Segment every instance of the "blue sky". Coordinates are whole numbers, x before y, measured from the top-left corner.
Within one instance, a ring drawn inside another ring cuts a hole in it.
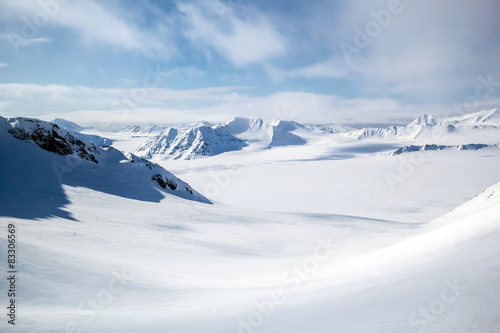
[[[491,0],[474,1],[452,0],[326,1],[322,0],[182,1],[0,0],[0,114],[4,116],[28,116],[48,119],[62,117],[87,125],[116,121],[119,125],[139,122],[172,123],[203,120],[225,121],[234,116],[259,117],[266,119],[284,118],[305,123],[404,123],[423,113],[444,114],[454,108],[456,113],[500,105],[500,23],[496,16],[500,11],[500,2]],[[477,88],[485,80],[491,82],[487,87]]]

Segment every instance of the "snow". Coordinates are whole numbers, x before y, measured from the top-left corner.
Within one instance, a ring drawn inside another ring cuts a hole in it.
[[[71,132],[80,132],[86,129],[86,128],[79,125],[73,122],[61,118],[57,118],[53,120],[50,122],[57,124],[59,127]]]
[[[217,155],[226,152],[240,149],[247,145],[243,141],[233,136],[224,127],[215,127],[215,128],[204,126],[177,131],[179,130],[172,128],[168,128],[158,135],[152,138],[135,150],[136,153],[143,157],[157,160],[170,158],[175,159],[193,159],[198,157],[211,156]]]
[[[65,211],[64,206],[69,202],[61,185],[81,186],[90,188],[117,196],[146,201],[160,202],[166,193],[189,199],[209,203],[207,199],[194,190],[189,185],[158,165],[138,158],[128,157],[114,148],[99,148],[90,142],[80,141],[74,144],[74,138],[69,132],[58,128],[52,123],[21,118],[9,119],[0,118],[1,157],[0,166],[5,175],[0,181],[2,192],[2,215],[34,219],[55,216],[71,218],[71,212]],[[42,149],[30,140],[23,141],[17,139],[8,131],[14,129],[22,130],[25,134],[36,133],[58,134],[59,153]],[[158,174],[178,185],[175,190],[169,188],[164,190],[151,178]]]
[[[189,332],[218,333],[283,332],[298,333],[345,332],[394,333],[429,332],[498,332],[500,328],[500,291],[498,287],[500,239],[500,150],[495,145],[476,150],[443,149],[419,151],[393,156],[389,153],[407,145],[499,144],[491,114],[460,118],[467,122],[454,137],[440,137],[438,141],[425,134],[414,140],[405,135],[377,136],[360,139],[343,131],[332,133],[288,123],[236,119],[225,130],[249,144],[242,149],[191,160],[160,160],[155,164],[133,154],[120,152],[126,146],[136,148],[151,136],[126,133],[101,133],[113,140],[113,147],[98,148],[97,163],[47,152],[31,142],[15,139],[8,131],[13,125],[35,129],[30,121],[0,119],[0,169],[4,175],[0,180],[0,224],[15,223],[18,235],[18,317],[15,329],[0,321],[1,332]],[[305,144],[268,147],[271,127],[304,139]],[[150,178],[157,173],[176,181],[178,190],[187,182],[197,197],[159,186]],[[469,119],[484,120],[489,127],[474,127]],[[0,234],[0,248],[6,248],[6,231]],[[0,251],[0,262],[6,263],[6,251]],[[51,130],[50,122],[37,125]]]
[[[478,138],[485,140],[489,140],[493,139],[498,142],[498,135],[500,131],[500,112],[496,109],[492,109],[457,117],[445,117],[441,118],[430,115],[422,115],[406,126],[392,126],[385,128],[365,128],[348,132],[345,135],[355,138],[362,139],[375,137],[388,139],[393,138],[405,138],[409,140],[428,140],[440,141],[439,143],[457,144],[455,140],[463,140],[467,138],[473,141]],[[489,141],[480,143],[498,143]]]

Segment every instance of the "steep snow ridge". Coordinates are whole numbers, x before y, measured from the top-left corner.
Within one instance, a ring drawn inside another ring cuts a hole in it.
[[[261,130],[266,129],[269,127],[263,120],[259,118],[255,119],[251,119],[239,117],[236,117],[227,122],[224,126],[231,134],[236,135],[240,135],[246,132],[253,132],[255,133]]]
[[[130,191],[151,193],[145,196],[134,194],[133,198],[158,198],[157,191],[163,191],[186,199],[209,203],[209,201],[185,183],[160,166],[156,164],[131,154],[125,155],[121,152],[111,147],[98,147],[92,142],[76,138],[69,132],[60,128],[56,124],[29,118],[14,118],[6,119],[0,117],[0,133],[4,147],[2,159],[9,162],[9,166],[3,168],[13,169],[9,172],[9,177],[22,179],[31,175],[46,172],[40,175],[40,179],[52,179],[57,178],[61,182],[86,187],[95,187],[105,192],[109,192],[119,195],[130,196]],[[34,153],[40,155],[36,164],[17,166],[16,160],[28,159]],[[120,189],[124,181],[127,187],[131,188],[127,191]],[[51,184],[46,187],[57,188],[57,184]],[[23,141],[30,141],[35,144],[27,145]],[[66,156],[75,156],[69,161]],[[44,149],[41,153],[38,148]],[[44,188],[43,184],[37,187]],[[31,147],[36,148],[33,152]],[[41,171],[46,169],[50,171]]]
[[[85,141],[89,141],[100,147],[101,146],[107,146],[112,145],[113,141],[111,139],[96,135],[81,133],[85,130],[92,129],[92,127],[83,127],[73,122],[61,118],[57,118],[52,121],[52,123],[56,124],[59,128],[64,129],[71,133],[75,138]]]
[[[266,148],[270,148],[280,146],[302,145],[308,143],[304,139],[286,130],[281,129],[276,126],[272,126],[272,137],[270,142]]]
[[[255,119],[241,118],[238,117],[231,120],[223,126],[232,134],[243,140],[245,140],[250,144],[254,144],[259,147],[264,148],[270,148],[278,146],[300,145],[308,143],[303,138],[291,132],[298,130],[308,131],[308,129],[304,126],[296,122],[292,121],[277,120],[268,123],[259,118]]]
[[[306,127],[305,126],[294,121],[276,120],[270,122],[270,125],[283,131],[287,131],[289,132],[294,131],[298,129],[306,129]]]
[[[178,130],[173,128],[169,128],[144,143],[134,152],[139,156],[152,159],[186,159],[188,160],[204,156],[214,156],[226,152],[240,149],[247,145],[243,141],[230,134],[224,127],[213,127],[202,126],[200,127],[190,128],[182,130]]]
[[[101,153],[93,142],[85,142],[71,134],[66,130],[60,128],[56,124],[34,119],[17,117],[6,119],[12,128],[8,130],[16,139],[33,142],[43,149],[61,155],[75,155],[94,163],[98,163],[96,156]]]
[[[272,136],[271,141],[267,147],[270,148],[280,146],[285,146],[302,145],[308,143],[303,138],[290,132],[298,130],[302,130],[307,131],[306,127],[296,122],[292,121],[277,120],[270,123],[272,127]]]
[[[446,119],[447,122],[453,125],[458,126],[470,126],[474,127],[479,126],[500,126],[500,112],[496,107],[495,109],[479,111],[479,112],[469,114],[459,117],[451,117]]]
[[[169,155],[171,150],[172,144],[175,140],[178,134],[178,130],[174,128],[167,128],[159,134],[150,139],[143,144],[135,150],[135,153],[143,157],[148,159],[152,159],[158,157]]]
[[[363,139],[372,137],[376,137],[385,138],[392,137],[400,135],[401,136],[407,136],[407,133],[405,133],[405,127],[401,126],[392,126],[385,128],[363,128],[358,130],[354,130],[346,133],[347,135],[352,136],[358,139]]]

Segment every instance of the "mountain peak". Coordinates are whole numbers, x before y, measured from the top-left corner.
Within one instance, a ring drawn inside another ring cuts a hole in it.
[[[435,117],[431,115],[424,114],[422,115],[421,115],[416,119],[409,124],[408,126],[428,126],[435,125],[436,123],[436,119]]]
[[[224,126],[215,127],[203,126],[190,128],[179,130],[172,128],[166,130],[150,139],[140,146],[135,152],[141,157],[163,159],[167,158],[176,159],[193,159],[199,156],[213,156],[228,151],[238,150],[246,146],[245,142],[232,135]]]

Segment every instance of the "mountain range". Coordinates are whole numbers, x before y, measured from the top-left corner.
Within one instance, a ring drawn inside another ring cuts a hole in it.
[[[332,126],[322,125],[303,125],[293,121],[278,120],[266,122],[261,119],[251,119],[238,117],[222,124],[212,125],[206,122],[178,127],[163,127],[156,125],[139,125],[126,127],[122,132],[129,133],[157,133],[137,148],[134,153],[142,157],[150,159],[192,159],[202,157],[213,156],[226,152],[243,149],[248,146],[260,149],[271,149],[275,147],[284,146],[304,145],[310,141],[324,138],[329,135],[341,139],[394,141],[403,143],[418,142],[422,146],[436,144],[456,145],[477,144],[493,145],[497,144],[495,135],[491,135],[491,130],[500,133],[500,113],[497,108],[469,114],[458,117],[439,117],[428,115],[422,115],[407,125],[357,129],[336,125]],[[410,152],[410,148],[400,152]],[[480,139],[485,142],[472,142]]]

